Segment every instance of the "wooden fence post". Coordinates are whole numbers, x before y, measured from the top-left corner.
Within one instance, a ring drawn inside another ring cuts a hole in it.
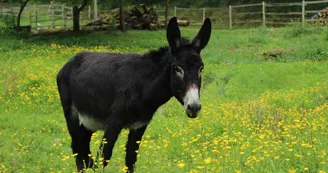
[[[63,16],[64,14],[63,20],[64,18],[64,28],[68,27],[67,26],[67,12],[65,10],[64,12]]]
[[[30,11],[29,15],[30,25],[32,29],[32,13]]]
[[[94,0],[94,20],[97,20],[98,16],[97,11],[97,0]]]
[[[67,18],[66,13],[63,19],[64,19],[64,28],[68,27],[67,26]]]
[[[266,11],[265,7],[265,3],[263,0],[262,4],[262,8],[263,20],[263,25],[265,28],[266,24],[266,18],[265,11]]]
[[[88,19],[91,19],[91,6],[89,4],[88,9]]]
[[[51,14],[52,22],[52,27],[55,28],[55,15],[54,17],[55,13],[55,8],[53,5],[53,9]]]
[[[203,8],[203,23],[205,20],[205,8]]]
[[[48,8],[48,14],[50,14],[52,1],[51,1]]]
[[[38,32],[38,14],[36,10],[35,12],[35,23],[36,29]]]
[[[174,10],[174,16],[177,17],[177,7],[175,5]]]
[[[306,4],[305,0],[303,0],[302,3],[302,25],[304,28],[305,24],[305,8]]]
[[[169,0],[165,0],[165,27],[167,27],[168,21],[168,12],[169,8],[168,3]]]
[[[35,15],[36,9],[36,5],[34,3],[33,8],[33,12]]]
[[[64,18],[64,4],[62,4],[62,18]]]
[[[229,5],[229,28],[232,29],[232,7],[233,6]]]

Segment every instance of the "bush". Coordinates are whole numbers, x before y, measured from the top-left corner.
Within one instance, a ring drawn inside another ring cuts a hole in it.
[[[112,19],[111,25],[110,23],[108,26],[107,31],[109,32],[117,30],[116,23],[117,23],[115,19]]]
[[[287,38],[292,38],[299,37],[303,35],[304,35],[312,34],[313,32],[313,31],[309,29],[304,27],[300,24],[296,24],[292,26],[291,27],[290,31],[289,29],[286,35],[284,36]]]
[[[9,14],[5,15],[0,15],[0,34],[3,35],[7,35],[11,33],[12,33],[13,29],[15,26],[15,22],[16,16],[13,14]]]
[[[16,25],[16,15],[13,13],[9,13],[11,14],[1,15],[0,16],[0,35],[5,36],[14,36],[20,38],[25,38],[29,35],[30,31],[30,26],[28,26],[20,27],[22,28],[18,31],[17,32]]]

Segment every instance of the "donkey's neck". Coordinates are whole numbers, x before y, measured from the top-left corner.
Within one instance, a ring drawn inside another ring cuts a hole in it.
[[[158,51],[162,51],[154,53],[148,54],[145,55],[150,56],[153,62],[155,57],[156,59],[155,61],[159,60],[161,62],[157,62],[155,63],[160,63],[162,65],[157,66],[158,73],[149,86],[147,91],[144,96],[144,103],[148,106],[152,107],[155,110],[159,107],[165,103],[173,96],[171,88],[171,80],[170,82],[171,74],[171,59],[168,53],[168,49],[164,50],[162,48]]]

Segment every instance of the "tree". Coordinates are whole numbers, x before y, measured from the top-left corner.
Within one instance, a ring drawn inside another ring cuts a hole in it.
[[[80,12],[84,9],[87,4],[89,0],[83,0],[82,4],[79,8],[77,3],[72,4],[74,5],[73,8],[73,31],[80,31]]]
[[[22,13],[23,12],[25,7],[30,0],[24,0],[26,1],[22,1],[21,4],[20,9],[17,16],[17,23],[16,28],[19,32],[20,28],[21,30],[20,21]]]
[[[120,27],[121,31],[123,31],[124,33],[125,29],[125,21],[124,16],[125,18],[124,13],[124,9],[123,0],[121,0],[120,9]]]

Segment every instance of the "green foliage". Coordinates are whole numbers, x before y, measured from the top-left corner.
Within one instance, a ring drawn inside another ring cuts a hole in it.
[[[0,34],[3,35],[11,34],[11,33],[15,26],[16,18],[15,14],[11,14],[3,15],[5,14],[1,15],[0,16]]]
[[[326,47],[314,47],[312,51],[307,53],[306,56],[309,57],[310,60],[317,61],[323,61],[328,59],[328,51]]]
[[[109,25],[108,26],[107,30],[108,32],[115,31],[117,30],[116,21],[115,17],[114,19],[113,17],[111,24]]]
[[[288,33],[287,31],[286,38],[290,38],[299,37],[303,35],[308,35],[313,33],[314,31],[312,27],[311,29],[303,27],[301,24],[295,24],[291,26],[291,31],[290,29]]]
[[[249,37],[249,41],[255,44],[265,44],[269,42],[265,39],[267,38],[260,35],[257,35]]]
[[[9,37],[14,36],[18,38],[24,38],[28,37],[29,33],[29,32],[26,28],[19,31],[16,30],[16,14],[9,14],[3,15],[5,14],[1,15],[0,16],[0,36],[5,37]],[[14,44],[13,47],[16,47],[16,44]],[[4,48],[2,47],[0,47],[0,50]],[[4,47],[9,47],[7,46],[6,46]]]

